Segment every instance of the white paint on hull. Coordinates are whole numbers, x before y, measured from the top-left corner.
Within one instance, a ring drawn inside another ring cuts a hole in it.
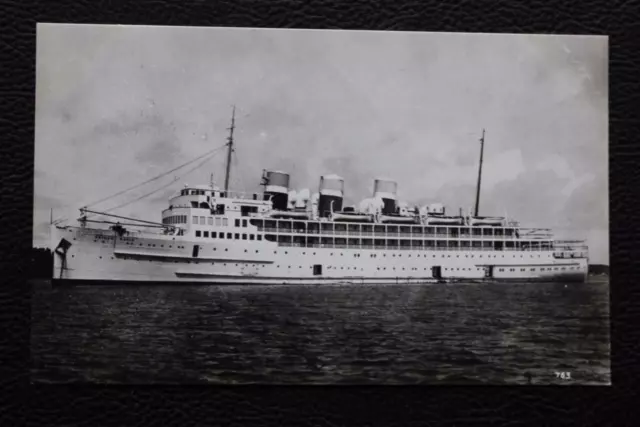
[[[54,279],[101,281],[244,283],[287,283],[311,284],[348,282],[359,283],[420,283],[434,281],[433,267],[440,267],[441,278],[445,280],[565,281],[586,281],[588,267],[587,258],[556,259],[551,251],[482,251],[460,250],[393,250],[281,247],[277,243],[265,241],[217,240],[199,239],[183,236],[141,234],[117,239],[110,231],[81,228],[60,229],[52,226],[52,250],[64,238],[72,244],[66,255],[66,267],[62,266],[62,256],[54,255]],[[197,259],[193,257],[194,244],[199,246]],[[487,278],[487,266],[492,266],[492,277]],[[321,266],[321,275],[317,271],[317,265]]]

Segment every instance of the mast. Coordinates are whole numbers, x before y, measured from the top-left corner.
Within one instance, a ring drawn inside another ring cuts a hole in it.
[[[480,141],[481,143],[479,167],[477,184],[476,195],[475,205],[474,216],[478,216],[480,196],[481,182],[482,170],[483,158],[483,154],[485,135],[485,129],[483,129],[482,134]]]
[[[233,151],[233,134],[235,126],[235,106],[233,106],[232,114],[231,127],[227,129],[230,131],[229,137],[226,139],[228,140],[227,147],[228,145],[227,156],[226,168],[225,179],[225,183],[224,187],[226,192],[228,191],[229,183],[231,162],[231,158]]]

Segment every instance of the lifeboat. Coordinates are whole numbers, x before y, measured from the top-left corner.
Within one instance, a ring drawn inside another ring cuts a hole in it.
[[[269,216],[273,218],[281,218],[302,219],[309,219],[309,214],[305,211],[290,211],[274,210],[270,212]]]
[[[417,223],[417,221],[416,217],[408,216],[399,216],[385,215],[381,215],[380,218],[380,222],[385,223],[390,223],[409,224],[413,224]]]
[[[427,216],[426,221],[426,225],[464,225],[464,218],[460,216]]]
[[[371,216],[367,214],[358,212],[345,210],[341,212],[333,212],[330,217],[330,220],[334,221],[357,222],[371,222],[372,220]]]
[[[500,226],[504,225],[505,218],[501,217],[470,217],[469,221],[470,225],[475,226]]]

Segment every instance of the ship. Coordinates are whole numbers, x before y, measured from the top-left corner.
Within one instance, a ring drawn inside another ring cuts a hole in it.
[[[262,170],[262,192],[240,192],[229,189],[231,155],[234,150],[235,106],[229,134],[223,147],[227,152],[224,187],[220,188],[212,182],[206,185],[185,185],[170,198],[158,221],[133,218],[83,207],[77,225],[51,221],[51,248],[54,254],[52,279],[55,284],[289,284],[310,285],[333,284],[414,284],[462,282],[585,282],[588,274],[588,248],[584,240],[558,240],[550,229],[526,228],[506,217],[478,215],[485,134],[481,138],[475,209],[449,216],[441,203],[411,207],[398,200],[398,182],[387,178],[374,179],[372,196],[355,206],[345,206],[345,180],[336,174],[321,175],[317,192],[290,189],[291,174],[278,170]]]

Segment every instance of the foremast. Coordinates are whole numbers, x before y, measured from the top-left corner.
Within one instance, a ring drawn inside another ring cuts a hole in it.
[[[227,158],[226,165],[225,178],[224,189],[227,193],[229,189],[229,183],[231,168],[232,154],[234,149],[233,146],[234,141],[233,137],[235,126],[235,106],[233,106],[232,113],[231,125],[229,129],[230,133],[227,139]]]

